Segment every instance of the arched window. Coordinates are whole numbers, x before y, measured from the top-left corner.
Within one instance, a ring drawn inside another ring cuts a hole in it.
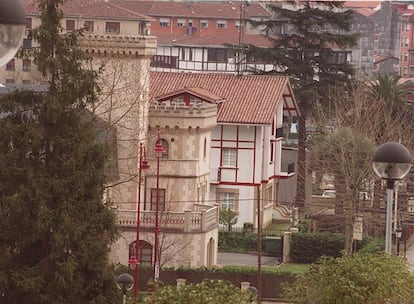
[[[165,139],[160,139],[160,142],[164,148],[164,151],[161,156],[161,159],[168,159],[169,157],[169,144],[167,140]]]
[[[141,240],[139,242],[139,262],[140,266],[151,266],[152,264],[152,246],[148,242]],[[136,256],[136,241],[133,242],[129,244],[129,258],[132,256]]]

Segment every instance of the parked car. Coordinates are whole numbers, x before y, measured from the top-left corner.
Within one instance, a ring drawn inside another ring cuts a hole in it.
[[[336,196],[336,190],[324,190],[322,194],[322,197],[331,198],[335,198]]]

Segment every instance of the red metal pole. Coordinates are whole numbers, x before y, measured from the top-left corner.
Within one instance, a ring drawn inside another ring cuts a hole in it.
[[[137,264],[135,268],[134,275],[134,283],[135,281],[134,290],[134,296],[136,303],[137,303],[139,292],[139,275],[140,257],[139,253],[140,225],[140,214],[141,192],[141,185],[142,163],[142,156],[143,146],[141,142],[139,148],[138,172],[138,181],[137,188],[138,186],[137,195],[137,212],[136,235],[136,242],[135,247],[136,251],[135,253],[137,261]]]
[[[160,231],[159,224],[159,178],[160,158],[163,151],[162,146],[160,140],[160,129],[158,129],[158,137],[156,147],[157,166],[156,187],[156,199],[155,222],[155,228],[154,235],[155,233],[154,248],[154,280],[157,281],[159,277],[159,260],[158,262],[159,256],[158,252],[159,250],[159,235]]]

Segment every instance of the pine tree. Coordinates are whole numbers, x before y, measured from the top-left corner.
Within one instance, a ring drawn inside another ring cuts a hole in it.
[[[42,23],[39,28],[33,30],[33,37],[40,45],[30,54],[48,84],[47,92],[16,91],[1,97],[0,104],[0,223],[0,303],[50,303],[114,303],[120,299],[115,283],[113,270],[108,258],[110,244],[116,237],[114,214],[102,201],[105,178],[105,165],[109,153],[106,145],[98,141],[97,130],[87,110],[96,100],[98,73],[83,68],[88,60],[76,46],[78,33],[65,33],[60,25],[62,14],[59,7],[65,0],[38,0]]]
[[[290,4],[291,8],[285,8],[278,4],[268,5],[274,16],[273,20],[258,21],[250,20],[251,24],[260,31],[273,45],[269,48],[259,48],[249,44],[248,55],[273,63],[274,67],[273,71],[254,71],[258,73],[265,73],[286,75],[290,77],[301,114],[299,121],[298,163],[296,205],[303,206],[305,202],[305,174],[306,154],[305,150],[306,126],[306,121],[312,112],[312,108],[316,102],[327,100],[329,96],[329,89],[337,88],[344,85],[353,73],[353,67],[344,60],[336,60],[334,49],[343,49],[353,47],[356,43],[358,37],[350,32],[353,16],[353,11],[340,9],[344,3],[337,1],[284,1],[284,4]]]

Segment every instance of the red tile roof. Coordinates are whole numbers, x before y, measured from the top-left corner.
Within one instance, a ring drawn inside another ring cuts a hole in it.
[[[150,77],[150,98],[154,100],[169,93],[175,92],[185,88],[200,88],[209,92],[214,95],[223,97],[226,101],[219,107],[218,118],[218,123],[249,124],[264,124],[268,125],[272,123],[278,105],[282,100],[285,94],[290,95],[291,89],[288,77],[284,76],[266,75],[247,75],[239,76],[231,74],[208,73],[158,72],[151,72]]]
[[[207,101],[211,103],[220,103],[224,101],[225,100],[221,97],[216,95],[208,91],[201,88],[195,87],[193,88],[183,88],[176,91],[172,92],[159,96],[156,97],[157,100],[163,100],[168,99],[174,96],[180,95],[184,93],[188,93],[199,98]]]
[[[130,20],[151,20],[153,19],[141,13],[134,12],[122,7],[120,7],[103,0],[71,0],[64,3],[61,8],[65,17],[82,17],[105,18],[117,19]],[[27,15],[38,15],[39,11],[36,0],[24,0],[25,7]]]
[[[239,19],[242,1],[213,1],[209,2],[201,1],[151,1],[129,0],[109,0],[110,3],[114,3],[139,13],[151,16],[166,17],[186,17],[211,18],[234,19]],[[248,18],[268,18],[272,15],[259,3],[252,3],[244,7],[245,17]]]
[[[218,33],[206,35],[197,35],[197,32],[192,35],[185,35],[179,34],[175,35],[171,34],[157,34],[158,45],[163,45],[198,46],[223,46],[224,44],[228,44],[239,45],[239,36],[234,34]],[[251,44],[260,47],[271,47],[272,43],[267,39],[260,35],[243,35],[242,43],[247,44]]]

